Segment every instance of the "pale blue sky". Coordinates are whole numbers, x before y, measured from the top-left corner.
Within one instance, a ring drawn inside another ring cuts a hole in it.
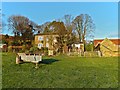
[[[1,0],[4,2],[119,2],[119,0]]]
[[[5,15],[3,18],[3,19],[6,23],[8,17],[12,15],[22,15],[27,17],[31,20],[37,23],[37,24],[41,24],[49,21],[53,21],[53,20],[61,18],[65,15],[67,14],[71,14],[74,17],[81,14],[89,14],[92,18],[93,19],[96,26],[95,34],[95,38],[107,38],[105,37],[112,38],[116,38],[118,33],[118,3],[116,2],[75,2],[69,3],[71,2],[55,2],[57,3],[51,2],[16,2],[17,3],[9,2],[3,2],[2,5],[2,13],[6,14]],[[6,33],[11,34],[10,31],[6,30],[8,28],[4,28],[4,29],[3,33],[6,34]]]

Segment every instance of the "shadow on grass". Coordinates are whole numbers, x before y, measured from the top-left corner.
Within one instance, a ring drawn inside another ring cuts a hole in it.
[[[41,59],[43,60],[39,63],[46,64],[51,64],[60,60],[52,59],[53,58],[49,59]]]
[[[38,63],[40,65],[41,64],[45,64],[43,65],[47,64],[51,64],[55,62],[60,61],[55,59],[49,58],[51,59],[41,59],[43,60]],[[21,62],[18,64],[22,64],[29,63],[31,62],[24,62],[22,59]]]

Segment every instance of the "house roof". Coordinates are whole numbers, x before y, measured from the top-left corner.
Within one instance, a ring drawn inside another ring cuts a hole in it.
[[[108,39],[111,41],[116,45],[120,45],[120,39]],[[94,46],[96,46],[104,40],[105,39],[95,39],[94,42]]]

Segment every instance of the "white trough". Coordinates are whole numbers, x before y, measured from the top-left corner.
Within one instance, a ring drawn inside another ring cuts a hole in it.
[[[42,56],[39,54],[34,54],[30,55],[32,54],[19,53],[18,52],[16,59],[16,64],[19,64],[21,61],[26,62],[31,62],[36,64],[36,68],[38,68],[38,64],[41,60],[42,62]]]

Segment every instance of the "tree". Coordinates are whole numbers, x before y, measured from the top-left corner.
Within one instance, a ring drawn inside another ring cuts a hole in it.
[[[45,22],[44,24],[40,25],[40,32],[42,33],[46,33],[47,32],[47,28],[50,23],[51,22]]]
[[[0,10],[0,33],[2,33],[4,29],[4,28],[6,25],[4,19],[5,14],[1,13],[1,8]]]
[[[52,22],[48,25],[48,29],[49,33],[54,34],[52,33],[56,33],[58,35],[57,40],[59,50],[62,54],[63,50],[64,43],[65,45],[67,31],[65,27],[63,22],[58,22],[54,21]]]
[[[8,39],[9,37],[9,35],[7,33],[5,36],[5,39]]]
[[[67,38],[66,42],[67,46],[71,46],[73,42],[74,43],[76,40],[76,39],[75,35],[73,31],[73,24],[72,26],[73,17],[70,15],[65,15],[64,14],[63,21],[65,24],[65,25],[67,32]]]
[[[4,35],[0,38],[2,38],[2,42],[1,43],[8,45],[9,41],[9,37],[7,33],[6,35]]]
[[[27,18],[28,17],[17,15],[19,16],[15,16],[13,15],[9,17],[8,20],[8,24],[9,22],[8,26],[11,31],[12,29],[12,33],[13,32],[15,37],[15,41],[19,39],[22,39],[24,43],[25,42],[27,41],[25,40],[29,40],[31,42],[33,40],[34,36],[33,33],[34,35],[34,27],[35,27],[38,25],[36,24],[32,21]]]
[[[86,51],[93,51],[93,46],[94,48],[93,41],[88,41],[90,42],[86,43],[85,48],[86,46]]]
[[[2,12],[1,14],[2,10],[0,8],[0,34],[2,31]]]
[[[83,42],[85,45],[85,40],[87,37],[92,38],[93,36],[93,32],[95,28],[95,26],[91,17],[92,16],[90,16],[87,14],[82,14],[78,16],[73,20],[73,24],[76,31],[78,33],[80,42]]]

